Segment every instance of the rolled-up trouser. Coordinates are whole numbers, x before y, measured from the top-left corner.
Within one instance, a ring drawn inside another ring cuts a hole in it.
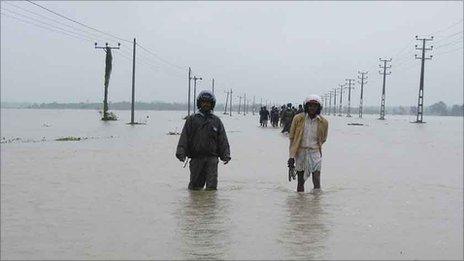
[[[191,158],[189,167],[190,171],[190,182],[188,188],[191,190],[197,190],[201,189],[206,185],[206,189],[217,189],[218,165],[219,161],[217,157],[211,156],[212,157],[207,157]]]

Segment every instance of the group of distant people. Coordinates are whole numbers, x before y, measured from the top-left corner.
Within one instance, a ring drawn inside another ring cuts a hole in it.
[[[272,106],[270,111],[264,106],[260,107],[259,115],[260,127],[266,127],[269,120],[269,118],[271,122],[271,126],[275,128],[279,126],[283,128],[281,133],[288,133],[290,130],[291,124],[295,115],[299,113],[304,112],[303,105],[299,105],[298,109],[293,106],[291,102],[286,105],[282,105],[279,109],[277,106]]]
[[[259,116],[261,127],[266,127],[269,117],[273,127],[283,126],[282,133],[288,132],[290,144],[288,164],[289,172],[288,177],[289,181],[298,178],[297,191],[304,192],[304,183],[311,175],[314,189],[320,189],[320,178],[322,159],[322,144],[326,141],[328,132],[328,121],[320,115],[322,108],[321,98],[316,95],[310,95],[297,110],[291,103],[279,108],[272,106],[270,113],[265,106],[260,108]],[[229,143],[225,129],[220,118],[213,114],[216,101],[214,94],[208,91],[201,91],[197,98],[198,112],[187,117],[178,143],[175,156],[186,166],[189,158],[190,180],[188,187],[191,190],[216,190],[218,182],[218,166],[219,158],[225,165],[231,160]]]

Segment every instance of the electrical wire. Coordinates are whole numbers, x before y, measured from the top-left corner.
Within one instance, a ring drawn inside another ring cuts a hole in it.
[[[2,15],[6,17],[15,19],[28,24],[33,25],[40,28],[66,35],[74,38],[80,40],[92,42],[91,40],[74,35],[66,33],[67,32],[60,31],[34,23],[17,17],[10,14],[1,13],[1,15]]]
[[[0,8],[0,10],[9,12],[31,20],[59,30],[69,33],[81,36],[81,37],[85,38],[90,41],[92,41],[92,39],[87,37],[87,35],[84,35],[79,33],[73,32],[63,28],[47,23],[34,18],[20,13],[3,8]]]
[[[28,2],[45,10],[58,16],[68,20],[85,27],[89,29],[93,30],[106,35],[110,36],[119,40],[127,42],[132,43],[132,41],[122,38],[100,30],[92,27],[80,22],[70,18],[66,16],[49,9],[43,6],[29,0],[25,0]]]

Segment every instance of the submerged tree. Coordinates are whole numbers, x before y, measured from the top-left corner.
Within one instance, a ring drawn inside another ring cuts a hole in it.
[[[114,117],[109,117],[108,110],[108,89],[110,77],[112,69],[112,53],[110,48],[106,47],[106,55],[105,70],[104,87],[104,91],[103,112],[103,116],[102,120],[116,120],[112,118]]]
[[[109,47],[107,42],[105,47],[98,47],[96,42],[95,44],[95,48],[98,49],[104,49],[106,53],[105,64],[104,88],[104,92],[103,111],[103,115],[102,120],[116,120],[117,118],[115,114],[113,113],[108,112],[108,89],[110,77],[112,69],[112,53],[111,49],[119,49],[120,45],[120,43],[118,43],[118,47]]]

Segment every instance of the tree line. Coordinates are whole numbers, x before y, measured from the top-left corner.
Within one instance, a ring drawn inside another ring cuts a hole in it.
[[[99,102],[59,103],[58,102],[44,103],[15,103],[1,102],[1,108],[15,108],[38,109],[82,109],[101,110],[103,106]],[[440,101],[424,108],[424,114],[442,116],[464,116],[464,105],[457,105],[457,104],[449,106],[442,101]],[[178,111],[187,110],[187,103],[165,102],[142,102],[140,101],[135,103],[136,110],[154,110],[169,111],[167,110]],[[386,108],[387,114],[400,115],[413,115],[417,114],[417,106],[390,106]],[[110,102],[109,106],[113,110],[131,110],[131,103],[123,101],[124,102]],[[365,106],[363,110],[365,114],[379,114],[380,106]],[[216,104],[216,111],[224,111],[224,104]],[[358,109],[353,106],[352,111],[356,111]],[[239,106],[233,106],[235,111]],[[255,110],[259,107],[257,103]],[[346,107],[342,110],[346,111]]]

